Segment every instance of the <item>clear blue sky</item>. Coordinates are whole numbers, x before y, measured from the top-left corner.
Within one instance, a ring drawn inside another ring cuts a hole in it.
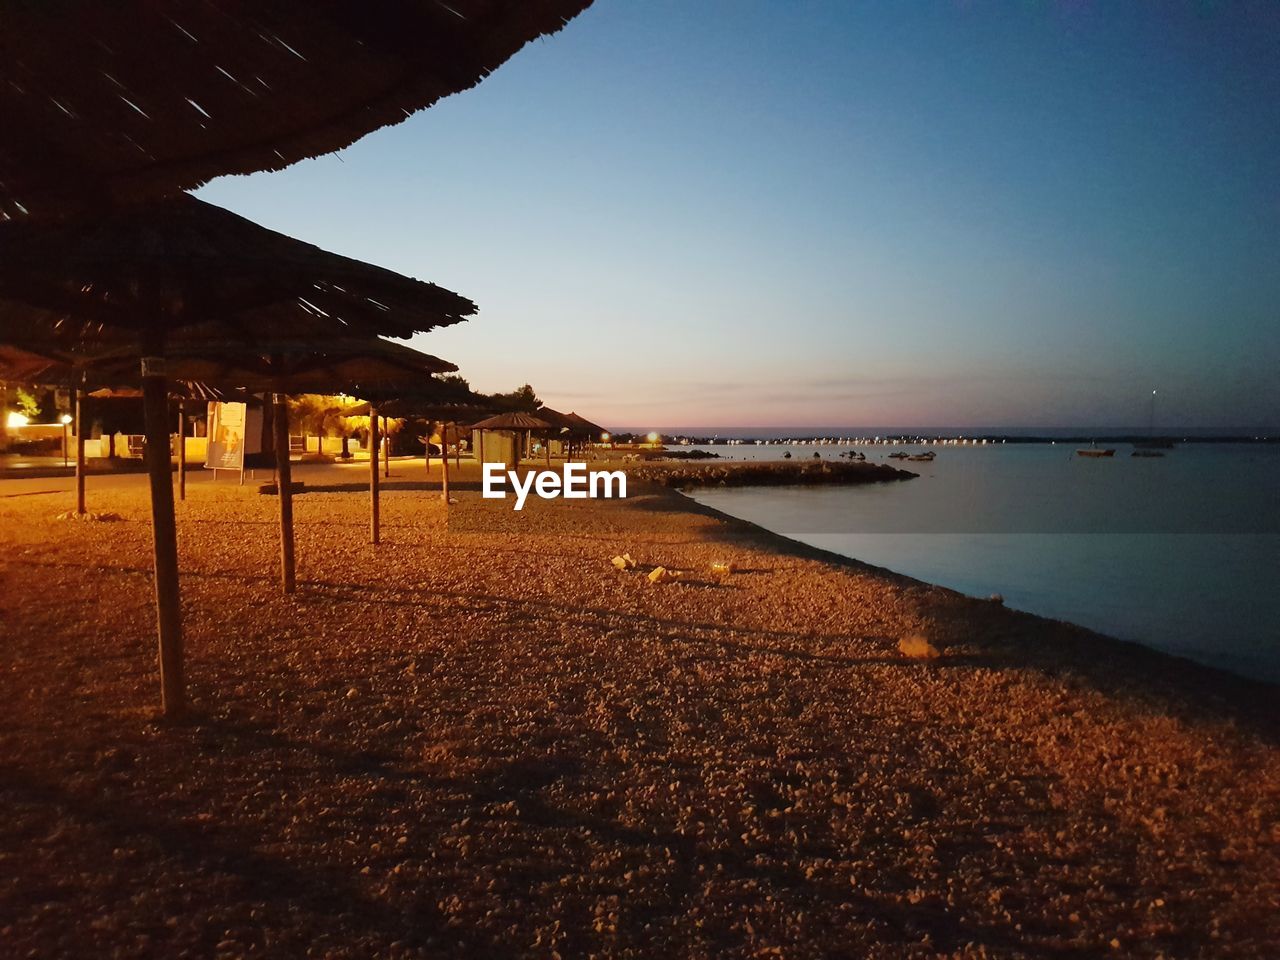
[[[1272,2],[1051,3],[600,0],[560,34],[530,46],[479,86],[336,154],[271,174],[217,180],[199,194],[275,229],[458,290],[481,305],[473,322],[418,338],[416,345],[457,362],[479,390],[508,389],[529,380],[549,404],[619,427],[774,425],[1143,425],[1151,387],[1161,390],[1160,420],[1195,426],[1280,426],[1280,5]]]

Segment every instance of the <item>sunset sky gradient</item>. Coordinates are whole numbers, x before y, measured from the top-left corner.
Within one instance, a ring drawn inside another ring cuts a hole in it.
[[[333,155],[270,174],[216,180],[199,194],[276,230],[455,289],[481,304],[475,321],[419,338],[417,345],[457,362],[476,388],[496,391],[530,381],[548,403],[616,427],[772,425],[1145,425],[1151,388],[1161,390],[1160,420],[1187,427],[1280,427],[1280,6],[1273,3],[894,3],[601,0],[560,34],[532,45],[478,87]]]

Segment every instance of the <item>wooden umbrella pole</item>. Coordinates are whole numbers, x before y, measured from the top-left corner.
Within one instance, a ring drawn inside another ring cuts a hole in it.
[[[371,404],[369,416],[370,470],[371,524],[371,542],[376,545],[380,542],[379,487],[379,440],[378,415],[375,407]]]
[[[551,465],[551,457],[550,438],[549,437],[544,437],[545,455],[546,468],[550,469]]]
[[[142,376],[145,429],[145,449],[151,496],[155,585],[163,714],[170,719],[182,716],[186,707],[184,676],[182,619],[180,601],[176,530],[169,444],[168,392],[163,359],[154,355],[142,358]]]
[[[389,422],[388,418],[384,416],[383,421],[384,476],[390,479],[390,441]]]
[[[424,439],[424,451],[426,475],[429,479],[431,464],[430,448],[431,438],[431,421],[427,420],[426,431]]]
[[[186,423],[185,400],[179,399],[178,438],[178,481],[179,499],[185,501],[186,483],[186,450],[185,437]]]
[[[284,393],[276,393],[274,397],[273,430],[277,469],[277,492],[279,500],[279,517],[281,544],[281,580],[283,593],[288,594],[295,592],[296,584],[291,468],[289,449],[288,410],[287,399]]]
[[[484,435],[484,430],[476,431],[477,447],[477,461],[480,467],[482,479],[483,473],[484,457],[483,453]]]
[[[77,386],[74,390],[74,409],[76,440],[76,464],[75,468],[76,484],[76,513],[82,517],[86,512],[85,487],[85,443],[82,414],[83,406],[83,389]]]
[[[449,469],[448,446],[447,442],[448,438],[448,432],[450,424],[443,424],[441,432],[442,436],[442,486],[441,495],[443,503],[448,507],[449,497]]]

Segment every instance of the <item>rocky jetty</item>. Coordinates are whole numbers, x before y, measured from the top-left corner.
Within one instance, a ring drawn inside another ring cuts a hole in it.
[[[635,479],[677,488],[715,486],[768,486],[872,483],[916,478],[915,473],[881,464],[820,460],[808,462],[753,461],[692,466],[683,464],[647,464],[630,469],[629,476]]]

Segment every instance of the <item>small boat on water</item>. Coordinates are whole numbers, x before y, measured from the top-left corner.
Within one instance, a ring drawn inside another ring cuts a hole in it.
[[[900,451],[898,452],[890,453],[888,456],[889,459],[906,459],[910,456],[905,452]]]
[[[910,461],[919,462],[929,462],[934,460],[936,455],[932,450],[924,453],[907,456],[906,459]]]
[[[1114,448],[1101,448],[1094,447],[1090,448],[1081,448],[1076,450],[1076,454],[1081,457],[1094,458],[1113,457],[1116,452]]]

